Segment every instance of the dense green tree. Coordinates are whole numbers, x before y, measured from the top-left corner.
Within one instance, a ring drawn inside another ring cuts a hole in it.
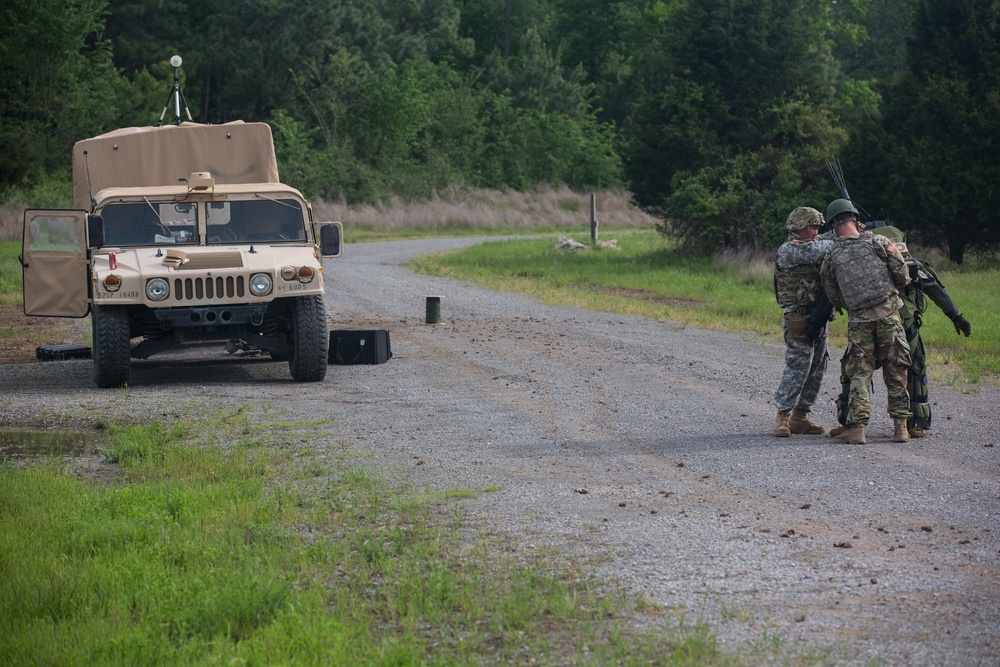
[[[116,115],[115,102],[121,88],[119,77],[111,65],[109,45],[101,38],[106,0],[11,0],[0,9],[0,122],[0,194],[17,184],[37,182],[46,173],[67,168],[73,141],[101,130]]]
[[[655,46],[643,63],[643,89],[631,114],[625,157],[626,172],[637,203],[665,218],[665,229],[699,246],[772,244],[782,235],[781,224],[790,207],[802,204],[820,206],[824,197],[823,155],[835,152],[845,138],[836,125],[837,71],[830,67],[829,45],[820,31],[827,16],[816,13],[814,3],[804,0],[677,0],[656,5],[650,16],[659,25]]]
[[[550,45],[559,47],[563,64],[569,68],[582,67],[587,83],[593,86],[599,117],[623,127],[635,87],[635,63],[640,60],[647,46],[649,12],[659,0],[553,0],[554,11],[551,28],[545,39]]]
[[[850,194],[881,216],[890,217],[921,243],[944,246],[953,260],[960,263],[968,249],[990,249],[1000,246],[1000,41],[1000,3],[996,0],[921,0],[907,57],[908,69],[886,92],[886,102],[881,122],[871,124],[855,134],[848,153],[853,172],[860,176]]]
[[[521,51],[523,39],[531,29],[544,33],[553,16],[549,0],[461,0],[460,5],[461,20],[459,34],[473,43],[474,51],[470,56],[472,65],[479,65],[495,51],[505,58],[516,55]]]
[[[497,50],[486,60],[479,82],[498,95],[510,95],[519,107],[545,112],[556,111],[573,118],[584,118],[591,112],[590,100],[591,86],[584,83],[582,69],[566,70],[562,65],[559,52],[553,53],[543,42],[537,31],[529,30],[522,41],[522,48],[518,55],[510,58],[503,58]]]
[[[113,0],[107,29],[116,41],[116,64],[129,74],[140,72],[179,53],[185,59],[186,93],[192,113],[202,122],[222,122],[236,118],[263,119],[275,108],[293,108],[300,100],[294,78],[323,65],[329,54],[344,50],[377,72],[386,72],[398,64],[414,58],[446,59],[471,52],[471,45],[458,37],[459,13],[454,3],[435,0],[341,0],[333,3],[302,0],[153,0]]]

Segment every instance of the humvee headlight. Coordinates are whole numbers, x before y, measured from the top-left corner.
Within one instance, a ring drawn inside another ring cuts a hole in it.
[[[115,292],[120,289],[122,282],[121,278],[115,274],[109,274],[104,278],[103,283],[104,289],[109,292]]]
[[[301,266],[298,271],[298,280],[302,283],[309,283],[314,279],[315,275],[315,271],[310,267],[306,266]]]
[[[167,281],[162,278],[153,278],[146,283],[146,294],[149,299],[153,301],[163,301],[169,296],[169,287]]]
[[[255,296],[261,297],[270,293],[272,289],[272,281],[269,275],[261,273],[252,275],[251,277],[249,285],[251,293]]]

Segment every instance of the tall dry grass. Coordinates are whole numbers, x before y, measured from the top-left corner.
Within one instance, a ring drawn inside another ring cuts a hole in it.
[[[20,239],[22,228],[23,212],[28,206],[26,202],[19,197],[15,197],[4,202],[0,203],[0,242],[9,241]]]
[[[590,229],[590,193],[573,191],[567,188],[541,188],[529,192],[503,191],[485,189],[461,190],[456,189],[443,192],[429,201],[405,202],[396,197],[382,204],[349,205],[320,199],[312,203],[317,221],[340,220],[351,227],[384,231],[418,230],[422,231],[468,229],[491,231],[529,230],[541,227]],[[623,228],[651,228],[658,220],[631,204],[629,192],[622,190],[608,190],[596,193],[596,212],[600,227]],[[20,239],[24,209],[30,205],[19,196],[0,204],[0,242]]]
[[[391,231],[405,230],[470,229],[495,230],[527,230],[539,227],[590,227],[590,193],[573,191],[567,188],[541,188],[530,192],[502,191],[488,189],[456,190],[441,193],[433,199],[419,202],[403,202],[397,199],[375,205],[352,205],[321,200],[313,203],[316,220],[338,220],[352,227]],[[600,226],[631,228],[651,227],[658,221],[631,204],[629,193],[623,190],[609,190],[596,193],[596,216]]]

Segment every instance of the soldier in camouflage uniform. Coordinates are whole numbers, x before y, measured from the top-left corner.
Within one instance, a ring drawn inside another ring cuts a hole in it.
[[[874,233],[895,241],[908,267],[911,281],[900,294],[904,304],[900,312],[911,354],[911,364],[907,373],[907,387],[912,415],[906,424],[911,438],[922,438],[931,425],[932,417],[928,394],[928,381],[926,371],[926,358],[921,336],[922,317],[927,308],[927,296],[953,321],[957,334],[971,335],[971,326],[953,302],[931,266],[926,262],[910,255],[902,231],[891,225],[875,228]],[[849,381],[843,370],[846,359],[842,361],[841,381],[842,391],[837,403],[838,419],[842,425],[831,430],[831,435],[836,436],[846,430],[850,388]]]
[[[827,336],[825,326],[811,335],[807,330],[811,313],[818,303],[825,299],[819,277],[819,267],[827,254],[835,245],[834,240],[818,238],[819,230],[824,221],[819,211],[809,207],[798,207],[788,216],[785,225],[789,233],[787,240],[778,250],[775,262],[774,282],[776,299],[784,312],[782,326],[786,346],[785,367],[775,398],[777,410],[773,431],[775,436],[788,437],[793,434],[824,434],[825,428],[809,420],[808,415],[819,391],[828,361]]]
[[[848,310],[848,343],[844,368],[850,383],[850,391],[845,430],[835,437],[841,442],[862,444],[866,442],[864,428],[870,419],[870,398],[869,385],[876,366],[881,365],[888,394],[888,410],[894,424],[893,441],[908,442],[907,421],[911,415],[906,385],[910,354],[899,310],[903,303],[897,291],[909,283],[909,273],[901,253],[893,241],[881,236],[861,235],[856,209],[850,201],[838,198],[827,208],[827,216],[833,223],[837,237],[836,246],[822,263],[820,274],[824,289],[838,311]]]

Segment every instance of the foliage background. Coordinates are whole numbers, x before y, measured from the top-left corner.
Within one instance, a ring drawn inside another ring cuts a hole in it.
[[[887,218],[961,263],[966,252],[993,251],[1000,243],[1000,83],[999,0],[476,0],[8,0],[0,15],[0,202],[47,206],[68,201],[70,154],[74,141],[122,126],[173,122],[173,109],[164,109],[173,80],[170,55],[182,54],[181,83],[195,121],[263,120],[273,125],[282,177],[312,197],[353,205],[426,199],[467,188],[528,191],[541,186],[582,190],[624,187],[637,204],[662,219],[661,230],[695,249],[772,247],[784,238],[783,217],[797,204],[823,208],[837,194],[824,168],[827,158],[841,156],[850,192],[873,217]]]

